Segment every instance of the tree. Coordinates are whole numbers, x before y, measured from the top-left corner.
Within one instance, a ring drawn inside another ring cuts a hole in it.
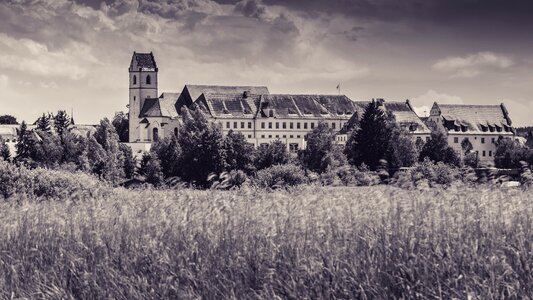
[[[25,121],[23,121],[19,129],[17,142],[16,147],[17,157],[16,155],[16,160],[19,161],[30,162],[34,150],[35,144],[35,140],[33,136],[33,132],[27,129],[27,125]]]
[[[62,144],[60,138],[56,135],[46,132],[35,132],[40,136],[41,140],[35,143],[32,158],[37,165],[50,168],[58,166],[62,161],[63,152],[64,152]]]
[[[119,137],[120,142],[127,143],[129,140],[129,123],[128,116],[126,113],[122,112],[117,112],[114,117],[112,121],[112,125],[113,125]]]
[[[166,178],[179,176],[180,172],[180,163],[182,152],[181,148],[175,135],[171,135],[171,136],[161,139],[152,146],[151,152],[155,153],[159,159],[163,175]]]
[[[125,177],[129,179],[133,178],[135,171],[136,165],[136,161],[133,155],[131,147],[121,143],[119,146],[120,150],[122,151],[124,171]]]
[[[162,169],[161,168],[160,161],[158,158],[156,153],[151,152],[149,153],[144,153],[143,155],[140,174],[141,172],[145,177],[145,181],[155,186],[160,186],[164,182]]]
[[[521,167],[521,161],[530,161],[532,151],[515,140],[510,138],[504,138],[500,137],[496,144],[496,149],[494,157],[495,166],[498,168],[517,168]]]
[[[47,115],[43,113],[42,116],[37,119],[35,123],[36,127],[36,130],[44,132],[51,132],[51,122],[50,122],[52,117],[51,115]]]
[[[453,148],[449,146],[445,133],[439,130],[436,130],[431,133],[430,141],[426,142],[421,152],[419,157],[419,161],[423,161],[427,157],[434,162],[443,162],[447,164],[458,166],[460,164],[460,160],[457,154]]]
[[[123,154],[119,146],[119,138],[114,128],[108,119],[104,117],[101,121],[94,134],[94,138],[102,147],[105,152],[105,160],[103,163],[102,177],[110,182],[117,183],[124,177],[124,159]]]
[[[1,158],[5,161],[10,161],[11,155],[9,147],[4,140],[0,139],[0,158]]]
[[[230,130],[224,139],[224,147],[226,155],[226,166],[227,170],[241,170],[248,174],[250,174],[254,169],[254,161],[255,151],[254,146],[247,142],[245,136],[241,133]]]
[[[527,146],[531,149],[533,149],[533,131],[529,131],[526,137],[527,139],[526,146]]]
[[[258,147],[255,163],[256,170],[259,170],[271,167],[270,166],[287,164],[289,161],[289,155],[286,144],[279,140],[275,140],[268,145]]]
[[[326,123],[320,122],[311,132],[307,134],[307,148],[300,153],[300,160],[305,167],[312,171],[320,173],[325,172],[330,165],[339,164],[336,160],[333,154],[339,153],[335,149],[335,132],[328,127]]]
[[[71,124],[70,119],[67,113],[63,110],[59,110],[55,116],[53,117],[54,119],[54,127],[56,132],[59,136],[63,136],[63,133],[68,131]]]
[[[359,129],[353,132],[346,145],[345,152],[348,159],[351,164],[358,166],[364,163],[372,170],[376,170],[380,164],[380,160],[385,159],[389,150],[390,130],[388,126],[387,116],[376,101],[372,101],[366,108],[361,120]]]
[[[180,127],[178,138],[178,142],[182,150],[182,154],[180,164],[180,177],[184,180],[202,187],[207,187],[208,183],[207,179],[210,173],[220,174],[225,168],[225,162],[226,160],[224,148],[224,140],[221,128],[217,125],[208,121],[200,109],[197,106],[194,110],[190,111],[186,108],[182,109],[183,121],[183,126]]]
[[[18,125],[18,123],[15,117],[11,115],[4,115],[0,116],[0,124],[5,125]]]
[[[461,142],[461,147],[463,151],[463,155],[464,153],[465,155],[469,153],[473,150],[473,146],[468,138],[464,138]]]
[[[389,147],[387,156],[388,167],[396,169],[403,167],[409,167],[416,163],[418,158],[419,152],[415,143],[415,142],[408,132],[398,126],[395,122],[391,122],[390,126],[391,127],[391,133],[389,143]]]

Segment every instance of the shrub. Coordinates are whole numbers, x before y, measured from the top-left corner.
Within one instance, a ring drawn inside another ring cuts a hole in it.
[[[395,175],[395,181],[396,185],[403,187],[413,186],[408,182],[410,182],[416,186],[422,185],[426,183],[430,186],[441,185],[449,185],[460,178],[459,171],[458,169],[446,164],[442,162],[434,163],[429,158],[425,158],[422,162],[416,164],[410,169],[400,172]]]
[[[16,193],[21,194],[25,194],[33,198],[39,198],[60,200],[69,199],[91,195],[98,191],[107,190],[107,186],[92,176],[82,173],[74,173],[66,171],[54,170],[50,170],[39,168],[31,170],[23,166],[16,166],[0,160],[0,195],[6,200]]]
[[[257,186],[263,187],[276,188],[283,187],[296,186],[307,182],[307,179],[303,170],[299,167],[290,163],[285,165],[277,165],[258,171],[255,177],[255,182]]]
[[[470,152],[464,155],[463,161],[464,165],[469,166],[467,167],[477,168],[479,165],[480,160],[476,152]]]
[[[268,168],[275,165],[282,164],[287,164],[289,161],[289,154],[287,150],[287,145],[280,140],[276,140],[267,145],[260,146],[257,151],[255,162],[255,166],[257,170]]]
[[[420,154],[419,159],[420,161],[424,161],[427,157],[432,161],[437,162],[441,162],[452,165],[458,166],[460,163],[459,157],[453,148],[448,145],[447,137],[445,133],[439,130],[436,130],[431,133],[431,137],[429,141],[425,143]]]

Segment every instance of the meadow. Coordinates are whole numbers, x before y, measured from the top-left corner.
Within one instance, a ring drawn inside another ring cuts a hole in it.
[[[384,185],[369,187],[329,187],[308,186],[282,191],[271,191],[249,188],[231,191],[205,190],[129,190],[105,187],[103,192],[95,191],[55,201],[16,194],[0,204],[0,298],[95,299],[327,299],[392,299],[396,298],[445,299],[501,299],[526,298],[533,294],[533,260],[532,245],[533,195],[529,190],[505,189],[487,185],[472,187],[453,185],[447,189],[402,189]]]

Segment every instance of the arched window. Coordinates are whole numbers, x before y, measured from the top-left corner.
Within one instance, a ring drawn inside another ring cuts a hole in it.
[[[135,85],[137,82],[137,78],[135,74],[133,77],[133,84]]]
[[[174,135],[177,136],[178,136],[178,128],[174,128]]]
[[[150,75],[147,75],[146,80],[146,84],[151,84],[151,79]]]
[[[158,133],[158,128],[153,128],[153,142],[157,142],[159,138]]]

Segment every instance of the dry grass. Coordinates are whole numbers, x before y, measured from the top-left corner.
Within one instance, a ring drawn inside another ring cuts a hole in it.
[[[446,190],[407,191],[385,186],[360,188],[329,188],[307,187],[289,192],[241,191],[133,191],[118,190],[108,198],[71,202],[21,200],[18,205],[13,201],[0,204],[0,297],[118,299],[207,298],[273,299],[360,298],[482,299],[523,298],[533,295],[532,244],[533,197],[530,191],[494,189],[486,186],[474,188],[456,187]]]

